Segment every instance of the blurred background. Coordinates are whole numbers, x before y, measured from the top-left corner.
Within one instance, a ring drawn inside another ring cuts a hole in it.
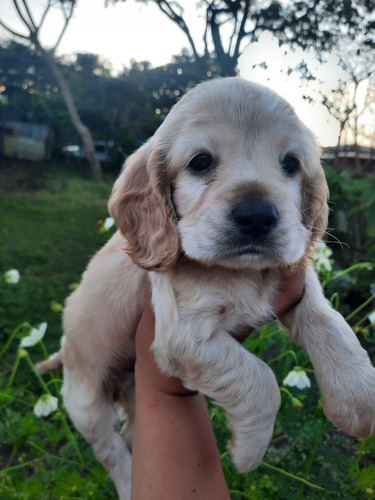
[[[0,382],[1,498],[114,498],[111,486],[83,443],[79,442],[81,456],[76,455],[79,437],[67,432],[63,412],[41,424],[31,410],[40,395],[40,384],[20,354],[17,343],[31,328],[46,322],[48,326],[44,344],[37,344],[29,361],[33,363],[60,347],[61,311],[66,297],[75,286],[89,259],[111,235],[106,205],[113,183],[126,157],[150,137],[185,91],[202,81],[223,76],[241,76],[270,87],[290,102],[322,146],[322,161],[330,188],[330,217],[321,277],[328,298],[349,320],[372,359],[375,354],[374,328],[375,194],[375,2],[371,0],[178,0],[0,0]],[[314,385],[309,396],[298,396],[302,405],[298,411],[284,400],[277,429],[279,434],[269,456],[273,465],[281,463],[300,476],[324,485],[328,494],[266,470],[243,476],[236,474],[225,454],[225,418],[215,409],[211,412],[226,474],[235,498],[332,498],[375,498],[375,442],[370,438],[359,444],[326,426],[321,433],[317,390]],[[308,360],[284,338],[278,343],[282,362],[272,365],[281,380],[293,366],[293,358],[299,355],[299,364],[311,371]],[[263,330],[249,348],[272,363],[276,355],[273,330]],[[16,287],[9,282],[8,270],[18,270],[21,279]],[[73,474],[69,459],[77,465]],[[45,454],[36,448],[43,443]]]

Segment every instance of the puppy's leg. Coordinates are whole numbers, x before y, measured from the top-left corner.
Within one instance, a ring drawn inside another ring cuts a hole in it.
[[[375,433],[375,371],[366,352],[361,346],[355,334],[340,314],[333,310],[324,296],[318,279],[312,268],[306,270],[306,285],[304,297],[299,305],[291,312],[282,319],[290,331],[291,339],[305,348],[314,367],[315,375],[321,391],[325,414],[339,429],[358,437],[364,437]]]
[[[193,388],[210,397],[227,412],[229,426],[232,433],[232,439],[229,446],[234,464],[239,471],[251,470],[257,467],[265,454],[273,432],[275,418],[280,404],[280,391],[273,373],[267,365],[241,347],[227,332],[220,330],[213,332],[209,317],[202,327],[202,331],[193,332],[191,322],[179,320],[177,306],[167,274],[152,276],[153,292],[153,302],[156,320],[154,349],[155,357],[160,367],[165,373],[181,378],[186,386]]]
[[[95,379],[95,374],[89,378],[85,378],[64,366],[64,383],[62,391],[65,406],[76,428],[93,448],[96,457],[108,471],[111,478],[115,484],[120,500],[131,500],[131,455],[122,438],[115,430],[117,418],[112,399],[104,392],[102,380]]]
[[[280,391],[273,373],[266,364],[240,346],[231,336],[224,332],[218,334],[199,351],[198,358],[189,368],[187,380],[201,392],[209,396],[227,412],[228,424],[232,436],[228,446],[234,464],[239,472],[243,472],[255,469],[261,462],[271,440],[274,428],[275,420],[280,404]],[[195,351],[191,350],[193,357]]]

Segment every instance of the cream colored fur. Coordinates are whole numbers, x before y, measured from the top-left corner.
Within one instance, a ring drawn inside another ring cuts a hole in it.
[[[233,337],[248,326],[256,327],[272,319],[274,301],[282,274],[301,264],[309,266],[313,243],[321,237],[326,227],[328,190],[319,160],[320,152],[311,133],[299,120],[290,106],[270,90],[238,78],[229,78],[201,84],[187,94],[173,109],[152,138],[128,159],[114,187],[109,207],[120,229],[90,263],[78,288],[67,301],[64,316],[64,329],[67,339],[63,351],[65,405],[76,427],[93,447],[96,456],[107,468],[122,500],[130,498],[131,455],[129,450],[133,416],[133,388],[134,336],[143,306],[143,293],[146,280],[150,279],[156,322],[154,353],[161,370],[168,374],[180,377],[186,384],[213,398],[227,413],[232,436],[229,446],[234,464],[241,471],[251,470],[259,464],[269,444],[280,399],[278,384],[269,366],[242,348]],[[326,414],[338,428],[359,437],[374,433],[375,413],[375,371],[353,332],[340,315],[328,305],[314,271],[309,267],[306,273],[306,290],[302,302],[282,320],[291,332],[291,339],[306,348],[314,366]],[[233,215],[238,203],[254,202],[274,205],[278,218],[269,234],[255,243],[239,236],[240,231]],[[122,431],[128,446],[115,430],[114,398],[123,404],[128,413],[128,428]],[[203,174],[192,171],[190,161],[199,154],[211,154],[213,161],[212,168]],[[288,176],[282,168],[283,159],[289,154],[298,159],[299,167],[295,174]]]

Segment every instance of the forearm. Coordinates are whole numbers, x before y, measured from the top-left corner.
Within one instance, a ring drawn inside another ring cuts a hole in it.
[[[226,500],[230,498],[220,463],[215,440],[204,397],[197,393],[181,395],[166,394],[153,387],[148,377],[136,371],[136,420],[134,432],[132,484],[132,500],[150,499],[157,500],[191,499],[202,500],[213,498],[219,500]]]

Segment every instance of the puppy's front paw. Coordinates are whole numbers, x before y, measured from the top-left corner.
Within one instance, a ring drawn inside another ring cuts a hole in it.
[[[262,397],[257,401],[254,397],[243,407],[241,412],[236,413],[228,412],[228,426],[231,432],[232,438],[227,445],[230,452],[232,460],[236,468],[240,472],[244,472],[252,470],[258,467],[263,458],[272,437],[276,416],[281,402],[280,391],[271,369],[263,370],[263,380],[264,384],[263,388]],[[241,406],[237,406],[238,411]]]
[[[257,428],[247,432],[232,432],[232,438],[228,443],[228,448],[234,465],[239,472],[245,472],[253,470],[259,466],[266,452],[273,433],[274,421],[267,426],[262,425],[261,428]]]
[[[370,366],[365,370],[361,367],[357,367],[358,371],[353,374],[351,378],[347,378],[345,383],[341,383],[339,388],[332,388],[325,393],[322,398],[323,402],[323,410],[328,419],[340,430],[345,432],[350,435],[360,438],[366,437],[375,434],[375,370]]]

